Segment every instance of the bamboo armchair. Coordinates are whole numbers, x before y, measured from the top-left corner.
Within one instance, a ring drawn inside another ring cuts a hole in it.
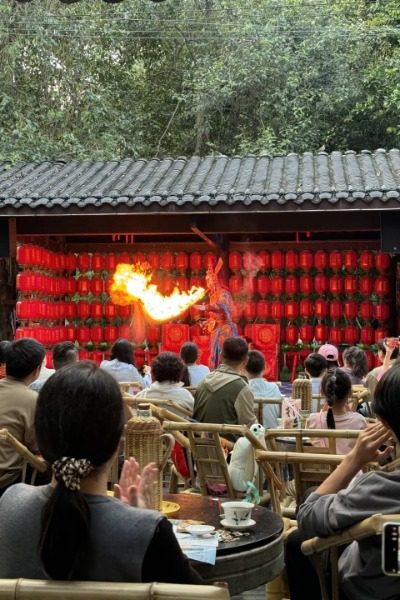
[[[144,385],[139,381],[128,381],[124,382],[118,382],[118,384],[122,392],[131,393],[131,388],[136,389],[139,391],[143,389],[144,389]]]
[[[264,405],[276,405],[280,407],[280,415],[281,413],[282,401],[281,397],[272,398],[258,397],[254,397],[255,409],[255,413],[257,417],[258,422],[264,425],[264,427],[268,427],[268,424],[263,424],[263,409]]]
[[[321,454],[328,453],[337,454],[336,443],[337,439],[356,439],[360,433],[360,430],[319,429],[270,429],[265,432],[266,445],[269,450],[277,451],[281,449],[278,445],[277,439],[287,437],[295,440],[295,451]],[[328,448],[312,446],[311,442],[313,438],[322,438],[327,439]]]
[[[149,403],[154,406],[167,407],[173,410],[177,414],[183,417],[191,417],[192,415],[191,411],[173,401],[168,399],[146,398],[138,398],[135,396],[124,391],[123,395],[123,399],[126,405],[128,405],[130,409],[136,409],[140,403]]]
[[[47,463],[41,458],[33,454],[25,445],[20,442],[5,428],[0,429],[0,442],[12,447],[23,459],[22,478],[22,482],[27,482],[27,465],[29,464],[33,469],[29,483],[33,485],[36,478],[37,472],[44,473],[47,469]]]
[[[304,541],[302,545],[302,552],[306,555],[312,558],[318,574],[321,590],[321,600],[339,600],[338,548],[343,545],[375,535],[381,535],[385,522],[395,522],[400,523],[400,515],[386,515],[376,514],[334,535],[327,537],[317,537]],[[329,550],[329,563],[331,574],[331,596],[328,592],[325,569],[325,562],[321,554]]]
[[[370,390],[362,385],[352,385],[352,396],[350,401],[350,405],[353,411],[356,411],[360,406],[364,404],[367,410],[368,417],[373,418],[374,415],[371,404],[372,396]]]

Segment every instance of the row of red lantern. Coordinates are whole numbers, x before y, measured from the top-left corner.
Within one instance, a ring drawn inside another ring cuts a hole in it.
[[[358,268],[364,271],[368,271],[374,268],[382,273],[387,271],[390,267],[390,255],[381,252],[363,251],[359,253],[353,250],[342,251],[336,250],[329,252],[321,250],[314,252],[310,250],[303,250],[299,252],[293,250],[285,251],[276,250],[270,253],[263,251],[256,253],[247,251],[242,254],[238,251],[229,252],[228,257],[229,268],[235,272],[244,269],[248,271],[286,270],[290,272],[299,268],[305,271],[315,268],[320,272],[328,268],[338,272],[343,268],[347,271],[354,271]]]
[[[278,300],[269,302],[269,301],[262,299],[258,301],[249,300],[243,303],[235,303],[232,310],[232,317],[234,321],[238,321],[243,316],[248,322],[257,319],[264,321],[268,319],[280,320],[284,318],[289,320],[293,320],[299,317],[306,319],[310,319],[314,317],[321,319],[329,318],[333,320],[338,320],[344,317],[350,320],[359,317],[363,320],[368,321],[374,319],[380,321],[387,321],[390,317],[390,306],[384,302],[374,303],[367,301],[362,302],[358,304],[352,300],[341,302],[337,300],[327,301],[323,299],[317,299],[314,302],[308,299],[304,299],[299,302],[293,300],[289,300],[285,302]],[[192,312],[195,313],[195,307]]]
[[[286,294],[291,295],[301,294],[308,295],[314,293],[321,294],[330,293],[334,295],[344,294],[351,295],[358,293],[365,295],[376,294],[381,297],[390,294],[390,278],[384,275],[373,278],[369,276],[357,277],[353,275],[340,276],[336,274],[329,277],[323,274],[312,276],[306,274],[298,277],[294,275],[280,276],[272,276],[262,275],[255,277],[247,276],[243,277],[239,274],[233,274],[229,280],[229,288],[234,297],[244,292],[249,295],[259,294],[263,298],[269,294],[276,295]]]
[[[282,329],[282,340],[290,345],[294,345],[300,342],[308,344],[315,340],[320,343],[324,343],[328,342],[336,346],[343,344],[353,345],[359,343],[367,345],[371,345],[376,343],[389,335],[389,330],[383,326],[375,329],[369,326],[360,328],[354,325],[347,325],[344,327],[329,327],[323,324],[318,324],[314,326],[308,324],[304,324],[298,327],[292,324]]]
[[[63,301],[59,302],[48,302],[40,300],[19,300],[16,304],[16,317],[20,320],[66,320],[70,321],[75,318],[84,319],[91,318],[95,320],[104,318],[112,320],[118,317],[123,320],[128,320],[131,315],[131,306],[118,306],[110,302],[103,303],[99,301],[88,302],[81,300],[77,302],[67,302]]]
[[[52,277],[39,272],[29,271],[21,271],[16,278],[16,287],[18,291],[24,294],[39,294],[51,296],[62,296],[75,294],[77,289],[77,284],[76,279],[64,277]]]
[[[76,256],[72,253],[66,254],[50,251],[40,246],[29,244],[24,245],[19,245],[17,248],[16,260],[18,264],[26,268],[37,267],[44,270],[57,271],[75,271],[77,264]]]

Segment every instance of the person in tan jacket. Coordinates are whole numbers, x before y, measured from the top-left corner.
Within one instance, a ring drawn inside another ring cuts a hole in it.
[[[5,428],[19,441],[25,445],[32,451],[37,450],[33,426],[36,406],[37,393],[28,387],[38,376],[45,354],[45,348],[34,339],[24,338],[12,342],[7,349],[5,360],[6,368],[6,377],[0,380],[0,429]],[[12,447],[2,443],[0,447],[0,497],[6,488],[20,480],[23,464],[23,459]]]

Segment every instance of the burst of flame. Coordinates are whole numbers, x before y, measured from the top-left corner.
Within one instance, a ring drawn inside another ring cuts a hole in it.
[[[150,270],[150,266],[146,264],[137,264],[133,265],[122,263],[117,265],[116,270],[113,276],[113,282],[111,286],[111,297],[114,304],[123,305],[131,304],[136,301],[140,301],[147,316],[152,320],[160,323],[177,317],[204,297],[206,291],[203,287],[192,286],[190,290],[180,291],[178,287],[175,287],[171,295],[167,296],[162,295],[155,284],[151,284],[152,274]]]

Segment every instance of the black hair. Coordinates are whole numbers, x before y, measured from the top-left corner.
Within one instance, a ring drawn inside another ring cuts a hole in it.
[[[161,352],[154,360],[151,366],[152,374],[153,377],[156,381],[161,382],[166,381],[177,382],[181,381],[182,376],[185,365],[179,356],[172,352]]]
[[[345,349],[343,353],[343,359],[346,363],[356,378],[362,379],[368,372],[368,364],[367,357],[364,351],[360,348],[356,346],[352,346]]]
[[[66,365],[71,364],[76,362],[78,357],[78,350],[74,343],[69,341],[65,341],[58,344],[54,346],[52,355],[54,368],[57,370]]]
[[[40,452],[49,465],[64,457],[89,460],[94,468],[99,467],[109,460],[118,448],[123,429],[124,415],[121,391],[114,378],[91,361],[82,361],[65,367],[57,371],[44,384],[39,393],[35,418],[35,430]],[[40,556],[44,570],[50,578],[63,580],[86,579],[85,568],[88,556],[90,529],[90,510],[84,495],[78,490],[69,490],[61,479],[55,487],[43,510],[39,547]]]
[[[241,363],[248,355],[248,344],[243,337],[233,336],[234,337],[229,337],[224,340],[222,350],[222,355],[224,362],[228,363],[237,364]]]
[[[252,350],[248,352],[248,360],[246,366],[246,370],[252,375],[261,375],[265,368],[265,360],[264,355],[260,352],[256,350]]]
[[[382,352],[383,356],[387,355],[386,354],[386,349],[385,345],[384,340],[379,340],[377,343],[377,347],[378,351]],[[391,360],[396,359],[398,358],[399,352],[399,348],[397,345],[393,350],[391,356]]]
[[[0,364],[4,364],[5,362],[5,358],[7,350],[11,345],[11,342],[7,340],[5,340],[0,342]]]
[[[187,366],[185,364],[184,366],[181,375],[181,379],[180,379],[186,387],[190,386],[191,385],[189,371]]]
[[[195,363],[198,357],[198,349],[197,345],[193,342],[187,342],[182,345],[180,352],[180,356],[185,364],[189,364],[190,365]]]
[[[21,338],[10,343],[6,350],[5,362],[6,366],[6,374],[19,380],[23,380],[34,372],[37,368],[41,366],[45,357],[45,349],[43,345],[35,339],[29,338]]]
[[[126,339],[120,337],[113,345],[111,349],[111,353],[110,360],[116,359],[124,363],[135,365],[134,359],[133,348],[130,342]]]
[[[349,376],[345,371],[339,368],[335,368],[327,371],[323,377],[321,383],[321,392],[327,402],[329,407],[327,413],[327,423],[328,429],[336,429],[332,407],[336,404],[341,404],[347,401],[348,398],[351,391],[352,384]]]
[[[306,357],[304,365],[305,365],[305,368],[311,377],[316,377],[314,378],[320,377],[323,372],[328,368],[328,362],[326,358],[320,354],[316,353],[311,353]]]
[[[385,372],[375,388],[373,404],[373,410],[378,417],[384,419],[395,434],[396,438],[400,441],[400,405],[399,401],[400,387],[400,362],[394,364],[389,370]]]

